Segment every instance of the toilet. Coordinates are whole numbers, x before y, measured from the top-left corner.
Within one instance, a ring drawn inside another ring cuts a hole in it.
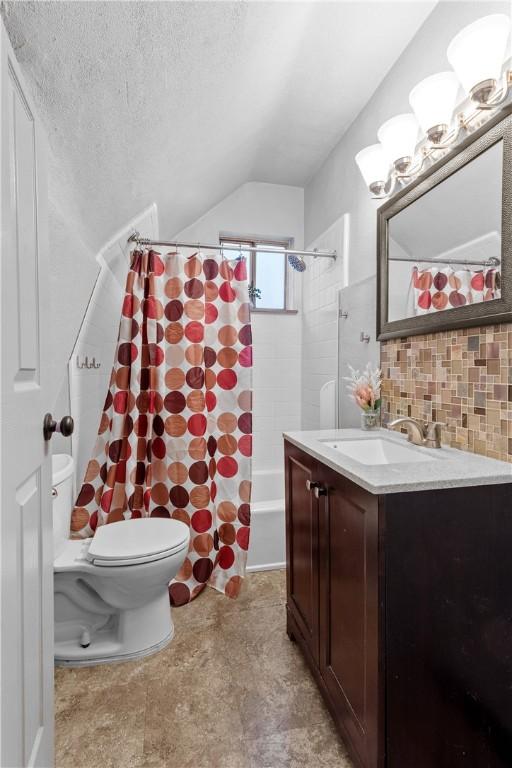
[[[174,629],[169,602],[168,583],[176,575],[187,554],[190,535],[188,526],[181,521],[161,518],[142,518],[100,526],[92,539],[68,540],[73,498],[73,458],[59,453],[52,457],[54,560],[55,636],[55,665],[82,666],[124,661],[151,654],[161,649],[172,640]]]

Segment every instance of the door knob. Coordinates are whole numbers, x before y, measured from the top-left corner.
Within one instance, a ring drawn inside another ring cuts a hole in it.
[[[52,418],[51,413],[47,413],[44,418],[43,425],[43,433],[45,441],[49,441],[53,435],[54,432],[59,432],[65,437],[70,436],[74,430],[74,419],[70,416],[65,416],[58,422]]]

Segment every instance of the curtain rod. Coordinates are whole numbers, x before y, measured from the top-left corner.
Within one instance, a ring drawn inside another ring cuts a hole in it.
[[[388,261],[398,261],[416,263],[416,264],[425,262],[430,263],[435,263],[439,265],[450,265],[454,264],[480,266],[500,266],[501,262],[499,258],[492,257],[487,260],[475,261],[452,259],[443,260],[431,258],[426,258],[412,259],[408,257],[390,257]]]
[[[316,249],[311,251],[291,249],[275,247],[266,247],[229,244],[208,244],[173,241],[156,241],[146,238],[142,238],[138,232],[134,232],[128,239],[128,242],[132,242],[144,246],[155,246],[191,248],[199,250],[203,249],[208,250],[224,250],[271,253],[276,253],[288,255],[307,256],[329,258],[335,261],[337,257],[337,250],[327,251],[320,251]]]

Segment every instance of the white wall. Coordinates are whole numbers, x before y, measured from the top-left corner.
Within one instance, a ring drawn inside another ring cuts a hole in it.
[[[101,250],[97,257],[97,262],[101,267],[84,316],[69,362],[69,381],[71,413],[75,421],[75,432],[72,438],[72,450],[74,458],[77,484],[81,482],[94,445],[101,414],[108,389],[118,336],[120,317],[130,253],[133,247],[127,243],[127,238],[136,229],[147,237],[158,238],[158,218],[156,208],[154,204],[125,226]],[[100,367],[78,367],[85,362],[85,357],[90,365],[94,364]]]
[[[49,255],[48,262],[51,297],[47,330],[51,360],[51,401],[49,405],[57,419],[68,413],[67,365],[99,268],[95,254],[81,236],[79,218],[72,206],[70,190],[62,176],[59,164],[51,154],[49,160],[49,204],[48,215]],[[69,450],[69,444],[64,443],[60,449]]]
[[[306,186],[304,216],[306,244],[313,244],[346,213],[350,219],[350,239],[347,281],[351,286],[376,274],[376,211],[380,202],[372,200],[354,159],[357,152],[365,146],[375,143],[377,130],[383,122],[399,112],[409,112],[408,93],[424,77],[447,68],[446,48],[453,36],[464,26],[478,17],[496,12],[510,13],[509,1],[472,2],[440,2],[391,69],[367,104]],[[324,265],[325,274],[317,284],[305,281],[303,325],[304,350],[302,399],[304,428],[318,427],[318,389],[324,378],[330,376],[336,367],[335,322],[332,289],[343,283],[337,264],[329,276],[329,267]],[[367,355],[378,355],[378,348],[360,344],[358,338],[360,330],[367,329],[374,342],[376,332],[375,291],[368,292],[363,283],[355,321],[345,327],[340,346],[340,368],[346,369],[347,362],[359,368]],[[347,407],[342,401],[342,409],[347,415]],[[341,423],[346,426],[347,422],[342,415]]]
[[[253,469],[281,468],[283,460],[282,431],[301,428],[301,314],[280,315],[252,313],[254,362],[253,375],[254,396],[253,426],[254,432]],[[246,234],[277,238],[293,238],[296,247],[303,248],[303,188],[262,183],[251,182],[243,185],[194,223],[173,237],[185,241],[218,243],[219,233]],[[296,294],[300,302],[300,289],[304,280],[308,280],[308,272],[301,276],[290,271]]]

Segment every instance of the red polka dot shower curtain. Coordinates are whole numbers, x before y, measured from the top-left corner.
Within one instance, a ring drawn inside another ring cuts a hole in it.
[[[190,257],[174,252],[163,255],[154,251],[134,251],[127,279],[115,360],[95,447],[72,514],[71,531],[72,538],[91,537],[98,526],[141,517],[173,517],[191,526],[190,550],[181,570],[169,587],[171,603],[178,606],[191,600],[208,584],[231,597],[237,597],[244,575],[249,541],[252,443],[251,390],[252,347],[246,261],[196,253]]]

